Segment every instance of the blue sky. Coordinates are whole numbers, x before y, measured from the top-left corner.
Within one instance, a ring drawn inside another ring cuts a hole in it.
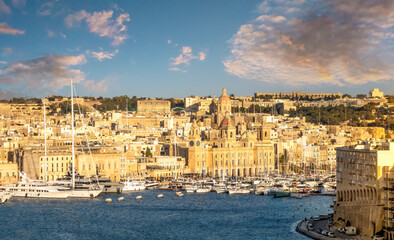
[[[347,3],[335,2],[331,3],[301,0],[287,1],[235,1],[231,0],[211,1],[148,1],[56,1],[0,0],[0,98],[21,97],[41,97],[54,94],[69,96],[69,79],[75,80],[78,95],[103,96],[133,95],[151,97],[185,97],[189,95],[220,95],[221,88],[226,87],[229,93],[247,97],[256,92],[287,92],[291,91],[320,92],[366,93],[373,88],[378,87],[388,94],[394,94],[393,65],[394,14],[392,1],[357,0]]]

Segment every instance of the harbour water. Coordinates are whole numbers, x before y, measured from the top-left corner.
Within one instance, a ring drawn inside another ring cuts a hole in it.
[[[106,194],[94,199],[47,200],[19,199],[13,198],[6,204],[0,205],[0,224],[2,231],[0,231],[0,239],[4,240],[13,239],[145,239],[309,239],[295,231],[296,224],[303,218],[332,212],[330,206],[334,197],[324,196],[310,196],[302,199],[286,198],[273,198],[269,196],[216,194],[217,193],[195,194],[186,194],[182,197],[177,197],[174,191],[149,190],[144,192],[121,194]],[[107,198],[112,198],[113,202],[108,204],[103,201]],[[121,196],[125,196],[125,201],[121,202],[116,201]],[[163,199],[155,198],[159,194],[165,194]],[[134,198],[139,195],[143,196],[142,201]]]

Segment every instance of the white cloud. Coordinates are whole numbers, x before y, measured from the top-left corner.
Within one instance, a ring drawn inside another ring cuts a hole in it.
[[[13,51],[11,47],[6,47],[4,48],[3,49],[3,53],[7,54],[11,54]]]
[[[173,67],[168,69],[171,71],[181,71],[181,69],[176,67]]]
[[[206,56],[206,53],[204,52],[199,52],[199,60],[201,61],[205,60]]]
[[[15,28],[10,27],[5,23],[0,23],[0,33],[4,34],[17,35],[21,35],[25,33],[25,31],[23,30],[13,29]]]
[[[74,56],[68,56],[46,55],[46,56],[39,58],[11,63],[0,69],[0,83],[10,86],[25,86],[32,90],[39,91],[46,91],[55,92],[65,86],[70,84],[71,79],[76,83],[80,82],[84,80],[84,74],[81,70],[72,68],[73,67],[86,63],[86,59],[84,55]]]
[[[0,64],[7,64],[9,62],[5,61],[1,61],[0,59]]]
[[[91,91],[98,93],[105,93],[107,91],[108,87],[107,81],[108,80],[104,79],[102,81],[96,82],[92,80],[85,80],[82,84],[83,86]]]
[[[87,51],[88,54],[95,58],[99,61],[101,62],[102,61],[106,59],[112,59],[112,57],[114,57],[118,52],[118,50],[113,51],[115,52],[107,52],[103,51],[97,52],[91,51]]]
[[[48,37],[52,38],[55,37],[56,33],[55,35],[55,32],[48,30],[47,29],[47,33]]]
[[[26,5],[27,0],[13,0],[11,1],[13,6],[16,7],[25,7]]]
[[[183,46],[185,47],[182,47],[182,53],[177,57],[173,59],[172,60],[172,65],[178,66],[176,65],[184,64],[188,65],[192,59],[196,59],[198,57],[193,55],[192,54],[192,48],[187,46]]]
[[[5,4],[3,0],[0,0],[0,13],[9,14],[11,13],[11,11],[9,7]]]
[[[281,22],[286,21],[286,18],[282,16],[265,15],[262,15],[257,18],[256,17],[256,21],[268,21],[276,23],[280,23]]]
[[[123,13],[119,15],[116,19],[112,19],[113,11],[111,10],[106,11],[89,13],[84,10],[82,10],[76,13],[68,15],[65,19],[65,22],[68,27],[72,27],[76,24],[82,22],[84,19],[89,27],[89,31],[97,34],[101,37],[107,37],[113,39],[112,45],[116,46],[120,44],[127,39],[127,35],[125,34],[126,28],[125,22],[129,22],[130,18],[128,13]]]
[[[37,14],[41,16],[46,16],[51,15],[54,4],[54,2],[45,2],[45,3],[41,5],[39,9],[37,10]]]
[[[182,52],[179,56],[175,58],[171,58],[172,62],[172,65],[178,66],[176,65],[184,64],[189,65],[191,60],[195,59],[199,59],[201,61],[205,59],[206,57],[206,53],[204,52],[199,52],[199,56],[194,56],[192,53],[192,48],[188,46],[184,46],[183,48],[182,46]]]
[[[231,54],[223,63],[227,72],[240,78],[291,85],[326,84],[346,85],[357,84],[393,79],[394,73],[392,63],[393,42],[389,40],[392,25],[390,19],[394,16],[394,12],[388,10],[394,7],[392,0],[383,0],[378,2],[372,7],[365,1],[360,0],[348,1],[320,1],[315,4],[307,4],[302,0],[294,0],[283,5],[279,5],[265,3],[260,5],[261,11],[269,8],[269,14],[262,15],[250,23],[242,25],[229,42],[231,49]],[[323,15],[319,15],[322,9],[326,10]]]
[[[65,34],[60,32],[59,35],[63,37],[64,38],[66,38],[66,35]]]
[[[167,39],[167,43],[170,44],[172,43],[172,40],[169,39],[168,41]]]

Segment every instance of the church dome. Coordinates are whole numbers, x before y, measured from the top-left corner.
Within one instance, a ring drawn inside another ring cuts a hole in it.
[[[229,97],[230,96],[227,96],[226,92],[226,88],[223,88],[222,90],[222,94],[219,99],[220,102],[225,101],[231,101]]]

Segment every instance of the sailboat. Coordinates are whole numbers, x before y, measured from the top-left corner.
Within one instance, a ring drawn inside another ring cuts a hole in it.
[[[71,177],[67,178],[67,176],[64,178],[57,181],[51,182],[55,185],[60,185],[68,187],[70,190],[68,197],[73,198],[93,198],[98,196],[104,189],[104,185],[100,185],[97,180],[97,183],[93,183],[87,178],[87,182],[82,180],[85,180],[82,175],[77,175],[75,169],[75,140],[74,121],[73,86],[73,82],[71,79],[71,119],[72,141],[72,170]],[[79,180],[76,182],[76,174]]]

